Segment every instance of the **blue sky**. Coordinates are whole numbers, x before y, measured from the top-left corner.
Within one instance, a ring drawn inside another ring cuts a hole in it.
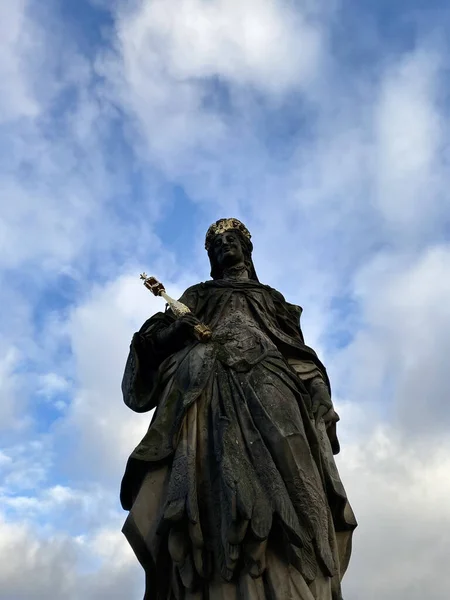
[[[339,466],[360,523],[352,563],[344,583],[345,600],[446,599],[450,581],[445,564],[450,548],[445,532],[450,523],[448,504],[450,473],[447,360],[450,352],[449,51],[448,43],[449,11],[442,1],[365,2],[306,0],[64,0],[0,2],[0,197],[0,301],[0,600],[55,598],[141,598],[143,575],[119,530],[125,516],[118,504],[118,489],[126,458],[148,426],[148,415],[134,415],[121,404],[120,381],[131,335],[161,304],[140,285],[138,275],[143,269],[161,278],[173,296],[210,275],[203,240],[208,224],[223,216],[237,216],[253,234],[255,263],[260,279],[280,290],[289,301],[302,305],[305,338],[327,364],[341,421]]]

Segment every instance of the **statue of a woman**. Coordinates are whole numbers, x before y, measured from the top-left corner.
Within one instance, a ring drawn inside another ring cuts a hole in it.
[[[206,237],[212,280],[189,287],[180,299],[192,312],[177,319],[170,309],[152,316],[133,337],[123,380],[124,402],[137,413],[156,408],[149,430],[130,457],[122,483],[121,504],[129,513],[123,530],[146,572],[146,600],[341,600],[341,581],[350,557],[352,532],[357,525],[332,456],[340,450],[335,431],[338,417],[333,408],[327,372],[314,351],[305,345],[299,323],[301,308],[286,302],[280,292],[258,282],[251,256],[253,248],[247,228],[237,219],[220,219],[209,228]],[[194,327],[200,322],[212,329],[211,340],[202,343],[194,336]]]

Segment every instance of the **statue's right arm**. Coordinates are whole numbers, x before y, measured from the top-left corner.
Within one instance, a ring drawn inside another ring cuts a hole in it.
[[[188,342],[194,338],[194,328],[200,321],[192,314],[187,314],[174,320],[169,324],[165,326],[155,327],[142,331],[135,335],[135,342],[142,353],[150,354],[154,360],[161,362],[168,356],[178,351]]]
[[[137,412],[145,412],[155,407],[157,403],[153,398],[157,380],[158,368],[164,358],[158,352],[157,336],[160,331],[164,331],[171,323],[170,315],[158,313],[144,323],[140,330],[133,335],[130,346],[122,381],[122,390],[124,402],[128,407]]]
[[[198,319],[192,314],[188,314],[176,319],[170,310],[165,313],[159,313],[155,315],[145,323],[139,332],[135,333],[131,342],[129,353],[122,382],[122,391],[125,404],[136,412],[147,412],[157,405],[157,392],[159,377],[159,367],[164,360],[181,349],[188,343],[194,339],[194,326],[198,323]]]

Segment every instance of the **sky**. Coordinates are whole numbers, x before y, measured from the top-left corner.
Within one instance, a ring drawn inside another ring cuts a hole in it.
[[[359,522],[352,560],[343,585],[345,600],[447,600],[450,581],[447,559],[450,554],[450,382],[448,377],[450,349],[450,107],[450,11],[443,0],[246,0],[0,0],[0,600],[118,600],[143,598],[143,573],[120,531],[125,515],[117,497],[126,459],[148,427],[150,414],[133,414],[122,402],[120,384],[130,340],[145,319],[163,307],[163,301],[151,296],[138,279],[143,269],[161,279],[172,296],[179,296],[187,286],[210,278],[204,245],[205,230],[216,218],[240,218],[252,232],[254,260],[260,280],[281,291],[288,301],[303,306],[302,325],[306,342],[316,349],[329,371],[336,408],[341,416],[339,469]]]

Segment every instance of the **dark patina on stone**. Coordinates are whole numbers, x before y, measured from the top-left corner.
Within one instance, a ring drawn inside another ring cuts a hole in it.
[[[332,456],[340,450],[335,428],[339,418],[333,407],[327,371],[313,350],[305,345],[299,322],[302,308],[288,303],[279,292],[259,282],[251,259],[252,247],[248,230],[236,219],[221,219],[210,227],[206,240],[213,279],[190,287],[180,299],[192,312],[177,319],[170,309],[152,316],[133,337],[122,385],[125,403],[137,413],[155,409],[149,430],[129,458],[121,487],[121,503],[129,513],[123,529],[146,573],[145,600],[342,600],[341,581],[350,559],[352,532],[357,525]],[[202,344],[193,334],[193,328],[199,321],[210,328],[213,336]]]

